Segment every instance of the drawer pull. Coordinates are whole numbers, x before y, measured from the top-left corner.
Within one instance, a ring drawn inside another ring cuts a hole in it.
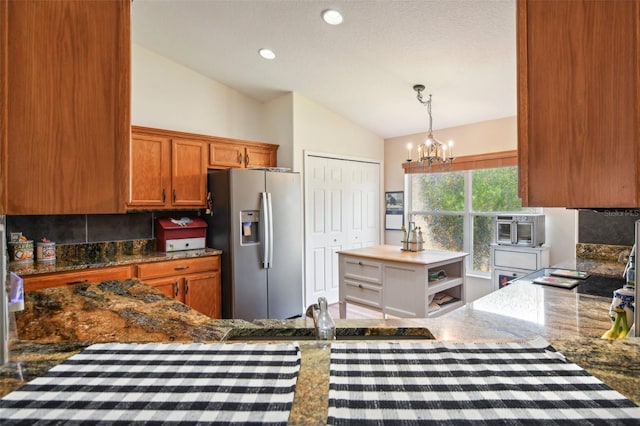
[[[65,283],[68,285],[73,285],[82,283],[86,283],[89,281],[86,279],[81,279],[83,280],[78,280],[72,281]]]
[[[174,270],[178,271],[185,270],[189,269],[189,266],[178,266],[180,267],[175,267]]]

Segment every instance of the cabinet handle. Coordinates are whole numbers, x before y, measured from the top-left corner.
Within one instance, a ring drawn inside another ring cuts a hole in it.
[[[241,166],[242,163],[243,157],[242,153],[239,153],[238,156],[238,162]]]
[[[173,189],[173,201],[175,204],[177,196],[176,195],[176,191],[177,190]]]
[[[189,269],[189,266],[179,266],[174,268],[175,271],[180,271],[184,270]]]
[[[166,192],[164,188],[162,190],[162,202],[164,203],[166,199]]]
[[[187,279],[185,282],[185,295],[188,294],[189,290],[189,282]]]
[[[66,285],[73,285],[82,283],[86,283],[89,281],[86,279],[80,279],[82,280],[77,280],[71,281],[66,283]]]
[[[174,283],[174,291],[175,297],[176,299],[179,295],[179,286],[177,281],[175,282]]]
[[[249,160],[249,156],[247,153],[245,156],[245,165],[248,166],[249,166],[250,158]]]

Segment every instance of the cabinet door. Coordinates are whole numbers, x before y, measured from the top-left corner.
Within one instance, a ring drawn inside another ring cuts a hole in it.
[[[640,125],[638,114],[640,102],[640,28],[640,1],[593,1],[519,0],[517,7],[518,124],[519,190],[524,205],[557,207],[640,207],[638,180]]]
[[[132,133],[131,146],[131,173],[130,177],[131,187],[129,206],[144,206],[161,208],[167,206],[171,182],[170,177],[170,147],[168,138]]]
[[[172,149],[171,158],[172,156],[171,180],[172,184],[171,205],[175,207],[204,207],[206,200],[206,179],[207,175],[206,160],[206,144],[201,142],[195,141],[181,140],[173,139],[171,145]]]
[[[209,143],[209,166],[213,167],[226,168],[232,167],[239,168],[244,167],[244,146],[228,143]]]
[[[277,153],[276,148],[265,147],[251,146],[247,146],[245,149],[245,167],[275,167],[277,164]]]
[[[152,286],[159,291],[168,297],[173,298],[179,301],[184,302],[184,298],[181,292],[181,278],[177,277],[168,277],[164,278],[149,280],[145,280],[144,282]]]
[[[3,1],[0,5],[4,36],[0,48],[2,67],[0,87],[0,102],[3,106],[0,116],[0,135],[3,153],[2,184],[6,192],[2,198],[3,212],[7,214],[68,214],[123,213],[127,204],[130,127],[130,0],[104,1]]]
[[[209,317],[218,319],[221,318],[221,286],[219,272],[212,272],[203,274],[192,274],[184,277],[184,284],[185,304]]]

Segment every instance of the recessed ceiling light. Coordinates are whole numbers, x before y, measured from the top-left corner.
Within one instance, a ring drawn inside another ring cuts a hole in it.
[[[276,55],[275,54],[273,51],[267,48],[263,48],[259,50],[259,55],[265,59],[274,59]]]
[[[343,21],[343,17],[339,11],[332,9],[328,9],[322,12],[322,17],[324,21],[328,24],[333,25],[338,25],[342,23]]]

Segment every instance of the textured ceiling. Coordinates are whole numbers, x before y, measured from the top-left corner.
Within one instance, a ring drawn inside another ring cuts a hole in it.
[[[418,82],[426,86],[425,94],[433,93],[433,128],[438,129],[516,115],[515,0],[353,0],[349,1],[261,0],[134,0],[133,5],[133,41],[138,44],[260,101],[267,101],[286,92],[296,92],[384,138],[423,132],[428,128],[426,110],[416,99],[412,86]],[[321,12],[329,7],[337,9],[344,15],[344,24],[330,27],[321,20]],[[263,47],[271,48],[277,55],[276,60],[268,61],[258,57],[257,51]]]

